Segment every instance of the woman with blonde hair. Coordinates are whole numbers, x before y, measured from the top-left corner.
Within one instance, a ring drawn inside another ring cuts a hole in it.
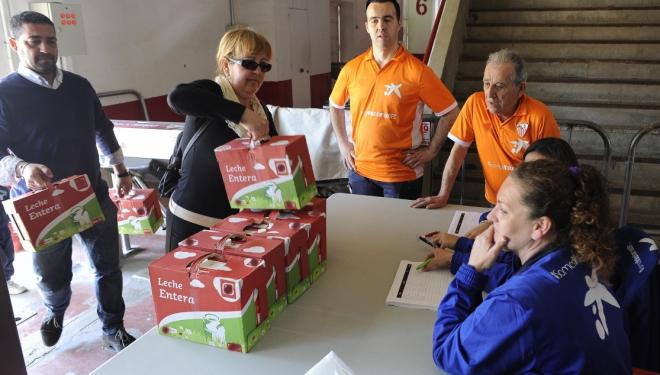
[[[190,83],[178,85],[168,96],[168,103],[175,112],[186,116],[181,142],[182,151],[192,141],[189,151],[182,162],[181,176],[171,197],[167,217],[167,228],[166,251],[172,251],[180,241],[201,230],[209,227],[234,212],[230,207],[214,152],[215,148],[234,139],[246,137],[259,140],[276,134],[275,126],[271,115],[265,105],[255,96],[271,68],[272,49],[270,44],[264,36],[249,28],[241,27],[226,32],[220,40],[216,56],[217,74],[214,80],[198,80]]]
[[[608,286],[616,261],[609,215],[607,189],[597,169],[587,165],[570,167],[557,161],[539,160],[523,163],[514,170],[498,191],[496,207],[487,216],[494,223],[476,238],[468,263],[461,265],[439,307],[433,334],[433,357],[437,366],[450,373],[486,373],[490,374],[537,373],[557,374],[576,373],[631,373],[630,349],[624,325],[622,308]],[[521,268],[503,284],[493,289],[482,302],[482,292],[488,277],[485,272],[492,267],[504,247],[520,259]]]

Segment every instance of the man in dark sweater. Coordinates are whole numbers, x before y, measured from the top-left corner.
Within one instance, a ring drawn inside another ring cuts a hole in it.
[[[101,178],[99,160],[113,168],[120,190],[126,192],[132,188],[131,178],[123,162],[123,155],[113,131],[113,125],[104,114],[95,92],[90,83],[82,77],[59,69],[56,65],[58,50],[54,26],[50,19],[39,13],[26,11],[12,17],[10,46],[18,55],[20,62],[18,70],[0,80],[0,185],[13,185],[12,196],[44,188],[48,183],[77,174],[88,174],[107,221],[78,234],[95,271],[96,295],[98,301],[97,312],[102,323],[104,347],[118,351],[135,340],[124,328],[123,319],[125,308],[122,293],[122,275],[119,265],[118,237],[115,206],[109,199],[107,185]],[[48,313],[40,327],[44,345],[51,346],[58,342],[62,331],[64,313],[70,302],[72,270],[71,239],[67,239],[33,255],[33,268],[38,277],[38,285]]]

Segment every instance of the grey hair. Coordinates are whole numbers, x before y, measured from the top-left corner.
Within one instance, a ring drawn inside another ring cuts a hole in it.
[[[510,50],[505,48],[490,54],[487,61],[487,64],[504,64],[508,63],[513,64],[514,68],[514,76],[512,77],[515,84],[520,84],[527,81],[527,73],[524,60],[516,51]]]

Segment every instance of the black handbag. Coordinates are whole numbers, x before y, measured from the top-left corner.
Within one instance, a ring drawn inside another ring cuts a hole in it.
[[[158,191],[161,197],[170,197],[175,189],[178,182],[181,176],[181,167],[183,161],[193,145],[210,123],[212,119],[208,119],[202,126],[200,126],[188,142],[182,153],[181,148],[181,140],[183,132],[179,133],[176,140],[174,149],[167,166],[158,184]]]

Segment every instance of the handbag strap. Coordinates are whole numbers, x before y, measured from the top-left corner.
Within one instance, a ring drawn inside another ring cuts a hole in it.
[[[200,126],[188,142],[184,150],[183,151],[181,159],[181,164],[185,158],[185,157],[192,147],[196,141],[201,135],[204,131],[209,125],[212,120],[213,119],[207,119],[202,126]]]

